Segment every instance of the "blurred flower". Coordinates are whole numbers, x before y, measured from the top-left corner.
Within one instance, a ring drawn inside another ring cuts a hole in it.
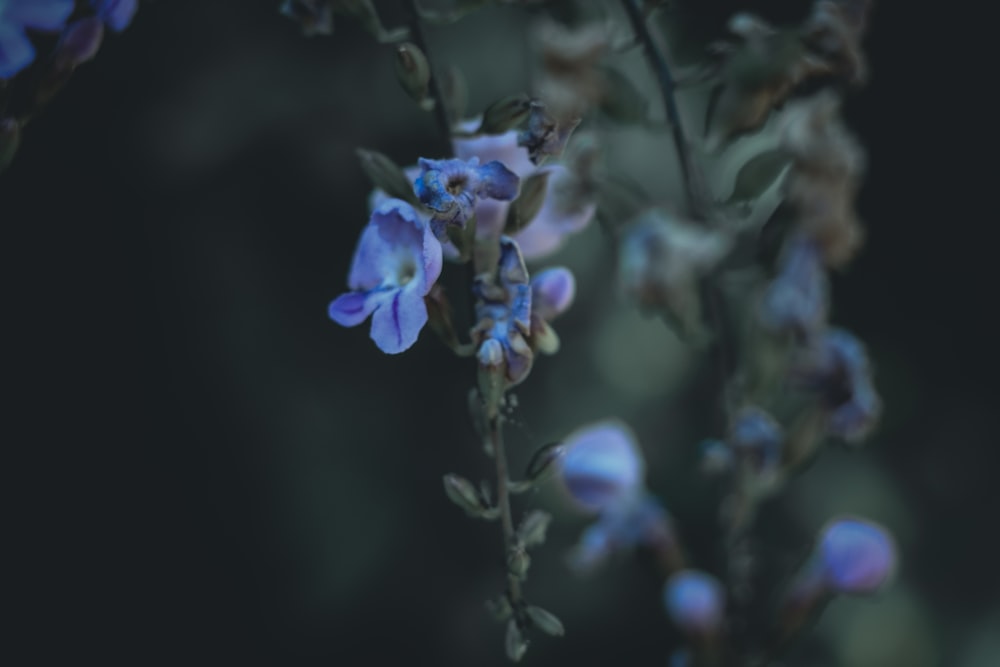
[[[741,409],[735,417],[731,427],[728,441],[734,452],[751,461],[757,470],[767,470],[775,468],[780,461],[784,434],[780,425],[771,415],[757,407],[750,406]]]
[[[96,12],[98,17],[107,24],[107,26],[116,32],[120,32],[129,26],[138,8],[138,0],[89,0]]]
[[[763,327],[773,332],[793,334],[801,338],[805,338],[816,332],[825,324],[828,310],[828,286],[820,252],[816,243],[803,235],[797,235],[788,240],[782,256],[779,273],[770,284],[764,294],[759,311],[760,321]]]
[[[464,228],[466,222],[473,213],[476,200],[482,198],[509,201],[518,196],[519,177],[500,162],[495,160],[480,166],[478,157],[467,160],[457,159],[435,160],[420,158],[419,165],[422,171],[415,183],[415,190],[421,202],[434,211],[433,219],[438,225],[439,238],[443,235],[445,225],[454,225]]]
[[[474,288],[477,297],[476,308],[477,323],[472,332],[473,341],[478,345],[480,366],[498,367],[502,364],[507,388],[516,385],[527,377],[533,362],[533,353],[526,340],[530,333],[532,294],[527,271],[516,242],[506,236],[500,239],[500,255],[496,275],[486,279],[480,278]]]
[[[104,25],[100,18],[94,17],[86,17],[68,25],[61,36],[54,52],[53,57],[59,69],[64,70],[71,69],[92,59],[97,53],[102,42],[104,33]]]
[[[591,199],[580,195],[576,174],[564,165],[552,164],[537,168],[531,161],[528,150],[519,144],[519,132],[513,130],[497,135],[481,135],[453,138],[453,146],[457,157],[464,160],[478,159],[482,161],[500,161],[524,181],[536,174],[548,174],[542,206],[531,220],[522,221],[522,229],[511,235],[517,242],[524,257],[529,260],[541,258],[559,249],[568,237],[586,227],[594,216],[596,205]],[[497,238],[502,233],[511,205],[504,201],[481,199],[475,202],[478,238]],[[479,127],[479,119],[473,119],[460,124],[458,129],[463,132],[473,132]]]
[[[61,30],[74,8],[74,0],[0,0],[0,79],[10,78],[29,65],[35,59],[35,50],[25,32],[28,29],[52,32]]]
[[[310,36],[317,34],[329,35],[333,33],[334,19],[334,0],[285,0],[282,4],[279,11],[283,14],[301,23],[305,35]]]
[[[722,586],[716,578],[702,571],[687,569],[675,573],[667,581],[664,588],[664,604],[671,619],[687,636],[706,637],[716,634],[721,627],[724,618],[725,594]]]
[[[613,554],[641,546],[649,547],[660,554],[665,562],[678,563],[679,559],[676,554],[677,546],[670,517],[657,499],[640,489],[636,494],[605,507],[597,521],[586,528],[568,556],[568,566],[579,573],[590,572],[602,564]]]
[[[441,246],[426,223],[407,202],[391,199],[382,203],[372,214],[368,225],[363,231],[354,255],[348,281],[351,291],[335,299],[329,306],[329,317],[342,326],[356,326],[372,315],[371,337],[382,351],[393,355],[411,347],[429,318],[424,298],[439,277],[442,267]]]
[[[724,257],[732,245],[732,239],[721,232],[681,220],[661,209],[652,208],[643,212],[626,228],[619,250],[619,280],[625,293],[637,301],[641,308],[654,311],[674,320],[686,334],[695,334],[701,330],[700,299],[697,291],[698,281]]]
[[[851,517],[843,517],[830,522],[821,534],[818,552],[827,585],[834,591],[841,593],[866,594],[875,592],[889,579],[896,566],[896,550],[892,539],[885,528],[873,522]]]
[[[581,508],[593,512],[599,512],[631,500],[642,490],[645,464],[634,435],[628,427],[620,422],[612,420],[597,423],[580,429],[568,436],[563,443],[566,452],[561,461],[559,479],[572,500]]]
[[[792,381],[802,388],[819,393],[828,415],[828,429],[830,433],[853,443],[862,441],[876,424],[881,414],[881,401],[873,385],[868,357],[860,341],[847,331],[834,328],[828,330],[814,346],[796,361],[792,369]]]

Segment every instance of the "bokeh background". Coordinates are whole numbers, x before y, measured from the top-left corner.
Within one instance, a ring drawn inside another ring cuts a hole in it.
[[[11,570],[29,593],[19,615],[36,656],[100,656],[108,663],[502,665],[502,630],[482,609],[502,584],[497,527],[468,520],[444,498],[440,478],[453,471],[476,479],[491,475],[463,408],[474,374],[428,334],[404,356],[388,357],[372,346],[365,327],[343,330],[326,319],[326,304],[341,291],[370,190],[353,153],[357,146],[375,148],[406,164],[440,144],[431,118],[415,109],[392,78],[390,52],[346,19],[329,38],[307,39],[277,12],[277,0],[180,0],[144,3],[131,29],[110,39],[28,131],[14,166],[0,178],[0,216],[6,236],[9,413],[17,426],[8,440],[13,545],[27,567]],[[846,104],[847,121],[869,150],[870,167],[858,207],[870,233],[865,251],[834,283],[833,320],[867,340],[886,407],[883,426],[860,453],[832,448],[762,514],[762,530],[776,559],[794,560],[829,515],[850,510],[882,521],[897,534],[903,560],[895,585],[876,600],[838,600],[788,659],[790,665],[880,667],[984,667],[1000,664],[996,469],[997,464],[995,333],[984,324],[995,300],[985,273],[996,232],[969,209],[970,166],[948,156],[951,145],[976,139],[947,116],[953,94],[927,84],[949,47],[929,37],[941,16],[893,3],[878,3],[867,43],[873,79]],[[686,348],[659,322],[641,318],[617,296],[606,239],[594,224],[554,260],[579,270],[579,301],[557,324],[564,346],[558,357],[542,359],[518,394],[520,406],[508,437],[516,467],[535,447],[592,421],[615,415],[634,425],[650,462],[650,485],[674,513],[691,553],[708,569],[721,567],[714,514],[719,490],[695,473],[696,445],[710,427],[715,386],[710,361]],[[526,658],[532,664],[662,665],[677,639],[663,615],[655,570],[642,555],[620,557],[589,579],[571,576],[562,559],[584,524],[554,492],[544,491],[528,501],[558,514],[549,544],[537,553],[527,589],[533,601],[561,615],[568,629],[565,640],[537,639]],[[429,36],[436,59],[460,64],[470,80],[471,109],[523,88],[529,63],[524,30],[530,12],[493,7]],[[801,18],[806,2],[678,2],[694,37],[718,36],[732,11],[751,8],[772,19]],[[378,2],[390,24],[399,16],[396,2]]]

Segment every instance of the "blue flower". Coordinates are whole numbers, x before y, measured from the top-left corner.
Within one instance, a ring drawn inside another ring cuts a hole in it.
[[[896,551],[893,541],[886,530],[878,524],[853,517],[844,517],[833,521],[826,527],[821,536],[817,554],[828,586],[831,590],[841,593],[863,594],[875,592],[887,581],[895,569]]]
[[[354,255],[348,279],[349,292],[337,298],[329,306],[329,317],[342,326],[356,326],[372,315],[371,337],[382,351],[391,354],[402,352],[413,345],[428,318],[424,297],[434,285],[442,270],[442,249],[425,220],[406,202],[394,198],[382,203],[372,214],[368,225],[363,231]]]
[[[774,469],[781,459],[784,434],[780,425],[771,415],[757,407],[749,406],[742,409],[735,417],[731,427],[728,442],[735,452],[749,460],[755,470],[761,471]]]
[[[434,160],[419,158],[421,173],[415,183],[415,191],[421,202],[433,211],[439,237],[443,234],[445,225],[455,225],[463,227],[474,211],[474,206],[478,198],[510,201],[517,197],[520,178],[500,162],[495,160],[480,166],[478,157],[465,161],[458,159]]]
[[[875,425],[881,414],[881,401],[873,385],[869,360],[861,342],[849,332],[836,328],[827,330],[809,352],[793,369],[793,381],[801,387],[819,393],[821,401],[828,413],[828,430],[833,434],[849,442],[858,442],[864,439]]]
[[[533,363],[533,352],[526,339],[531,334],[532,292],[527,270],[517,244],[510,238],[505,236],[500,238],[500,254],[496,276],[478,279],[474,289],[477,297],[476,308],[477,323],[472,332],[473,341],[478,345],[480,363],[484,366],[496,366],[503,363],[506,382],[508,387],[518,384],[528,375]]]
[[[120,32],[129,26],[138,8],[138,0],[90,0],[90,4],[95,10],[98,17],[108,25],[113,31]]]
[[[35,59],[35,50],[25,32],[26,29],[54,32],[62,29],[67,19],[74,10],[74,0],[0,0],[0,79],[9,79],[30,64]]]
[[[671,619],[686,634],[699,637],[706,637],[715,634],[720,628],[724,618],[725,596],[723,588],[716,578],[707,573],[691,569],[686,569],[673,574],[666,583],[664,589],[664,604]]]
[[[635,494],[605,507],[597,521],[586,528],[570,553],[568,563],[571,568],[581,573],[593,570],[615,553],[641,546],[649,548],[666,563],[678,563],[678,544],[674,535],[672,521],[663,506],[657,499],[640,488]]]
[[[634,435],[626,425],[613,419],[586,426],[569,435],[563,443],[565,453],[560,462],[559,478],[572,501],[583,509],[592,512],[599,512],[630,501],[643,490],[645,463]]]
[[[792,333],[802,337],[807,337],[821,328],[826,320],[828,308],[828,288],[826,275],[823,269],[821,251],[815,242],[803,236],[797,236],[789,240],[784,251],[779,272],[764,294],[759,313],[761,323],[766,329],[778,333]]]

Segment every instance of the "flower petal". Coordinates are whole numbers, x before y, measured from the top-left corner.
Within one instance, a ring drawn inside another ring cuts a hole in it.
[[[402,263],[413,262],[413,270],[423,272],[424,238],[424,228],[426,224],[409,204],[397,199],[389,199],[382,203],[372,214],[368,225],[363,231],[354,255],[348,279],[349,288],[356,291],[368,291],[381,285],[388,280],[393,283],[403,268]]]
[[[519,190],[520,178],[512,171],[499,161],[494,160],[476,169],[478,184],[476,195],[494,199],[510,201],[517,197]]]
[[[423,245],[422,249],[423,269],[423,284],[422,295],[426,295],[431,289],[436,282],[440,275],[443,267],[443,248],[441,243],[434,234],[430,226],[425,224],[423,234]]]
[[[30,64],[34,59],[35,51],[31,43],[20,29],[13,25],[0,23],[0,79],[7,79],[12,77]]]
[[[99,17],[106,22],[111,29],[117,32],[124,30],[131,22],[138,8],[138,4],[137,0],[91,0],[91,3],[97,12]]]
[[[355,292],[347,292],[331,302],[328,308],[328,314],[331,319],[341,325],[347,327],[355,326],[363,322],[373,312],[380,302],[379,294],[375,293]]]
[[[453,145],[456,156],[463,160],[468,160],[477,156],[482,163],[498,160],[517,175],[522,178],[534,171],[535,165],[530,161],[527,149],[518,146],[517,131],[512,130],[500,135],[480,135],[469,138],[453,138]],[[480,119],[476,118],[459,124],[459,131],[473,132],[479,127]]]
[[[422,296],[415,288],[393,290],[391,298],[387,298],[379,304],[372,317],[371,337],[382,351],[392,355],[403,352],[415,343],[421,330],[428,320],[428,313]]]
[[[575,295],[575,280],[571,271],[564,267],[553,267],[536,274],[531,280],[532,296],[532,310],[533,314],[549,322],[568,309]]]
[[[644,463],[633,435],[627,427],[616,421],[605,421],[583,428],[568,436],[564,442],[566,453],[561,462],[560,478],[573,500],[585,510],[600,511],[627,500],[641,491],[644,468]]]
[[[74,9],[74,0],[9,0],[3,14],[3,19],[9,24],[13,24],[38,30],[55,31],[61,29]]]

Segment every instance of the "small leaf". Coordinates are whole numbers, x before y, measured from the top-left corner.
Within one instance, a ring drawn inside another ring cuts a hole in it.
[[[511,235],[526,228],[535,218],[544,203],[550,171],[540,170],[535,172],[521,182],[521,189],[518,197],[509,208],[504,230],[505,234]]]
[[[376,151],[359,148],[356,152],[361,162],[362,169],[375,186],[383,190],[391,197],[404,200],[420,208],[421,205],[414,191],[412,184],[405,174],[388,156]]]
[[[448,498],[470,515],[476,517],[482,516],[486,509],[474,486],[469,480],[453,474],[447,474],[443,479],[445,491]]]
[[[551,514],[540,510],[533,510],[525,515],[517,530],[517,534],[525,548],[543,544],[545,540],[547,530],[553,518]]]
[[[526,470],[526,477],[536,484],[537,484],[547,479],[559,469],[557,464],[565,453],[565,450],[559,442],[554,442],[546,445],[537,450],[533,455],[528,464]]]
[[[564,626],[558,617],[544,609],[536,606],[527,606],[525,612],[535,627],[549,635],[559,637],[564,636],[565,632]]]
[[[523,545],[515,544],[509,549],[507,559],[507,567],[509,572],[516,577],[521,580],[525,579],[531,563],[531,557],[526,551]]]
[[[505,648],[507,656],[512,662],[519,662],[523,657],[528,647],[528,642],[524,640],[520,630],[514,618],[508,621],[505,642]]]
[[[513,614],[513,609],[506,595],[502,595],[495,600],[491,599],[486,601],[486,607],[489,612],[497,621],[505,621],[511,618]]]

